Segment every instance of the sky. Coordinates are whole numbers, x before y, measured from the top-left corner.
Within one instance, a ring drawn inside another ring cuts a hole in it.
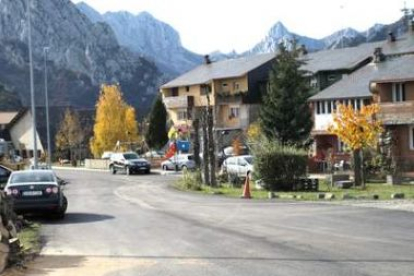
[[[288,30],[297,34],[317,38],[322,38],[345,27],[351,27],[359,31],[364,31],[376,23],[388,24],[397,21],[402,15],[401,10],[406,2],[408,8],[414,8],[414,0],[282,0],[131,0],[82,0],[101,13],[109,11],[128,11],[134,14],[144,11],[151,13],[156,18],[169,24],[179,32],[183,46],[190,50],[200,54],[206,54],[218,50],[222,52],[229,52],[234,50],[240,53],[251,48],[265,37],[270,29],[276,22],[280,21],[286,26]],[[81,0],[71,0],[76,3]]]

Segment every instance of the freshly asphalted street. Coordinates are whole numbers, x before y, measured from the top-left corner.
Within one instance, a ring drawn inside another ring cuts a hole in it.
[[[414,275],[414,213],[402,211],[324,203],[306,203],[234,199],[179,192],[168,186],[179,178],[175,175],[139,175],[127,176],[123,174],[112,175],[106,172],[71,170],[57,170],[58,175],[70,182],[64,190],[69,200],[68,216],[62,221],[43,220],[42,236],[45,242],[41,255],[29,267],[25,275],[103,275],[107,276],[124,275],[287,275],[376,275]]]

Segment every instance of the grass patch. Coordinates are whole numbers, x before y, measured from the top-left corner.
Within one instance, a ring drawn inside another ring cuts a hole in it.
[[[24,254],[34,254],[39,253],[41,249],[40,234],[40,228],[41,228],[40,224],[36,223],[29,224],[31,225],[26,226],[18,233],[18,237],[20,241],[22,248]]]
[[[383,183],[368,183],[364,191],[360,187],[348,189],[333,188],[331,191],[325,180],[320,180],[319,185],[319,192],[275,192],[279,199],[313,201],[318,200],[317,198],[319,193],[331,193],[335,195],[335,200],[342,200],[345,194],[356,199],[372,199],[374,195],[378,195],[379,200],[390,200],[393,193],[404,193],[406,199],[414,199],[414,184],[390,185]],[[244,188],[233,187],[231,184],[225,183],[220,185],[220,187],[214,188],[197,183],[197,184],[188,185],[189,179],[181,180],[176,183],[175,187],[181,190],[191,190],[199,193],[221,195],[229,197],[237,198],[241,196]],[[254,199],[268,199],[268,191],[254,189],[254,182],[250,181],[251,189],[251,194]],[[190,186],[191,187],[197,187],[197,189],[185,188]],[[184,186],[183,183],[187,183]]]

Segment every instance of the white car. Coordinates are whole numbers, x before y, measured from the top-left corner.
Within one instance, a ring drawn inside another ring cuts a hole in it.
[[[154,151],[149,151],[143,154],[143,157],[148,158],[160,158],[164,157],[164,153],[162,151],[158,151],[152,150]]]
[[[181,155],[174,156],[166,160],[161,163],[161,166],[163,170],[175,170],[176,165],[178,169],[195,169],[196,165],[192,154],[179,154]]]
[[[236,156],[227,158],[223,163],[222,168],[222,170],[226,172],[230,175],[235,175],[239,177],[246,177],[247,173],[252,173],[254,169],[253,166],[254,161],[254,157],[250,155],[244,155],[240,156]]]

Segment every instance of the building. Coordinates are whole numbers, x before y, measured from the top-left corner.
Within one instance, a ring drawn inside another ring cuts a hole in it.
[[[406,145],[399,145],[401,151],[408,150],[409,127],[410,123],[409,120],[393,121],[392,118],[399,117],[400,108],[405,107],[405,112],[411,112],[411,107],[407,107],[407,102],[411,100],[407,89],[411,87],[408,81],[414,77],[414,70],[409,67],[413,65],[414,43],[414,34],[412,31],[407,35],[397,40],[391,35],[389,40],[379,43],[365,44],[372,47],[371,55],[368,63],[354,71],[348,75],[343,75],[341,79],[310,98],[310,104],[313,112],[314,126],[312,133],[314,141],[314,152],[319,161],[325,162],[328,152],[332,152],[334,158],[337,162],[341,160],[348,160],[349,156],[344,151],[344,145],[336,136],[328,133],[327,128],[333,121],[333,117],[332,113],[335,112],[337,103],[350,104],[356,109],[360,109],[364,105],[374,102],[379,102],[381,109],[379,117],[387,127],[398,125],[404,125],[403,130],[399,127],[395,135],[404,140]],[[399,154],[396,150],[394,154]]]
[[[24,109],[20,111],[10,112],[0,112],[0,137],[11,144],[14,153],[25,158],[33,157],[33,130],[32,117],[30,113],[27,109]],[[37,136],[37,147],[39,155],[44,152],[44,149],[41,142],[38,133]]]
[[[212,63],[207,55],[205,59],[205,63],[183,75],[165,84],[161,88],[161,92],[163,96],[163,100],[170,118],[176,127],[190,130],[194,119],[200,116],[200,109],[210,104],[213,108],[214,112],[214,127],[215,131],[237,132],[242,130],[246,130],[250,124],[258,118],[258,110],[261,99],[262,91],[265,90],[270,69],[275,58],[275,54],[266,54],[237,59],[225,60]]]

